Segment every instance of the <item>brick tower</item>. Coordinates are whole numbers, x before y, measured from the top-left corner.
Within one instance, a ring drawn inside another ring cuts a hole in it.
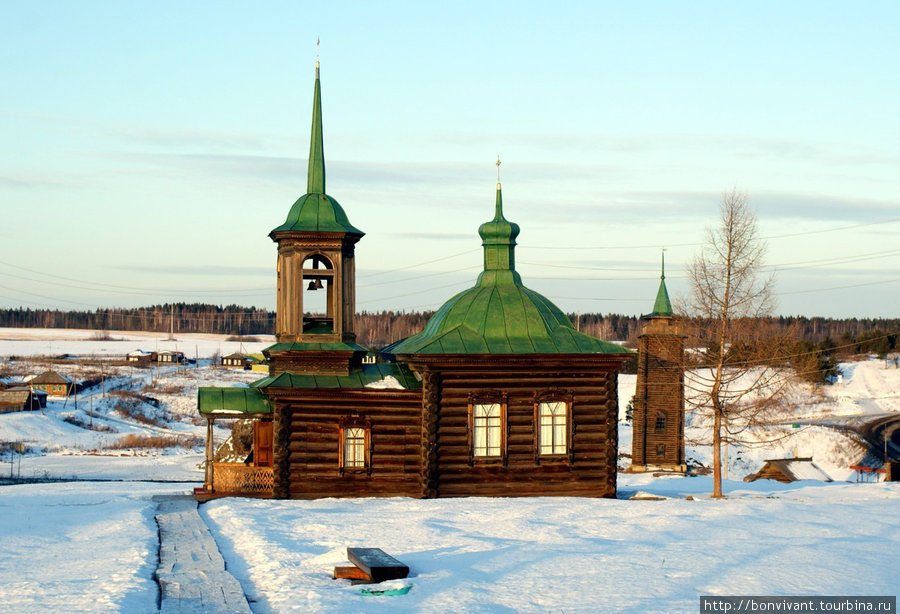
[[[642,316],[643,324],[638,345],[638,364],[635,396],[633,406],[633,427],[632,462],[629,472],[662,471],[686,472],[684,452],[684,337],[682,333],[680,319],[673,315],[671,305],[665,283],[664,264],[663,259],[661,280],[653,311],[648,315]]]

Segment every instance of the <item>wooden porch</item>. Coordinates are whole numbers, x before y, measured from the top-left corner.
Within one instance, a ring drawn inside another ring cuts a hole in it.
[[[249,466],[242,463],[211,463],[212,488],[205,487],[194,490],[194,495],[198,500],[203,501],[226,496],[237,496],[263,498],[270,498],[273,492],[274,480],[273,468],[264,466]]]

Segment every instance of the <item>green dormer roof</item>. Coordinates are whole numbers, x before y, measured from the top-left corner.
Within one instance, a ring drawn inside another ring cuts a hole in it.
[[[494,219],[482,225],[479,230],[484,248],[484,269],[474,287],[458,294],[445,303],[431,318],[423,331],[389,347],[384,351],[396,355],[457,354],[616,354],[629,353],[626,349],[618,345],[603,341],[577,331],[563,312],[545,297],[523,286],[520,276],[514,269],[514,249],[519,227],[503,217],[501,187],[498,181]]]
[[[664,316],[669,317],[673,315],[670,301],[665,282],[664,261],[664,255],[663,253],[661,271],[661,279],[658,291],[652,313],[648,314],[651,316]]]
[[[363,236],[363,232],[352,225],[343,209],[335,199],[325,193],[325,168],[323,138],[319,65],[317,60],[308,172],[308,180],[307,193],[299,198],[292,206],[284,224],[272,230],[270,235],[283,231],[352,234]]]

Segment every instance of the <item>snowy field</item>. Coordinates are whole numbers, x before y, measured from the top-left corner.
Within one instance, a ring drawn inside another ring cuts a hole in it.
[[[401,498],[303,501],[217,500],[200,506],[231,571],[239,579],[256,612],[698,612],[700,595],[897,595],[896,549],[900,539],[900,484],[874,484],[801,482],[785,486],[765,480],[749,484],[739,481],[769,458],[810,454],[835,480],[846,480],[859,453],[841,433],[810,424],[773,446],[732,453],[726,500],[709,500],[712,484],[708,477],[669,478],[619,474],[619,499],[554,498],[419,500]],[[113,396],[92,388],[79,395],[77,409],[71,400],[53,399],[45,411],[0,414],[0,442],[24,442],[32,452],[0,457],[0,475],[100,480],[0,486],[0,601],[5,612],[156,612],[158,593],[153,577],[158,555],[153,495],[187,493],[201,481],[203,423],[196,420],[196,388],[201,385],[245,385],[260,375],[203,366],[189,370],[108,370],[108,384],[155,398],[159,406],[138,407],[148,415],[121,413]],[[900,410],[900,371],[871,360],[844,365],[842,382],[814,391],[798,385],[787,421],[837,416],[853,419]],[[0,328],[0,378],[26,368],[42,369],[46,355],[117,356],[137,348],[166,350],[164,337],[111,332],[116,342],[92,340],[93,331],[35,331]],[[347,546],[381,547],[411,567],[408,595],[369,598],[347,582],[330,579],[333,566],[344,564]],[[178,335],[180,349],[201,359],[238,350],[240,344],[212,336]],[[179,445],[157,449],[116,447],[130,435],[162,435],[179,440]],[[620,377],[621,413],[634,390],[634,375]],[[631,428],[620,425],[620,452],[630,452]],[[710,450],[692,446],[687,456],[707,460]],[[664,498],[632,502],[627,498],[639,491]],[[243,351],[257,351],[271,341],[265,340]]]

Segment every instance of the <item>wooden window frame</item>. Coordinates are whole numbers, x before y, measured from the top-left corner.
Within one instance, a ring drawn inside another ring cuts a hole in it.
[[[574,442],[575,428],[573,412],[573,402],[574,396],[571,391],[557,389],[536,393],[533,401],[534,415],[534,457],[536,465],[545,462],[557,462],[574,463]],[[555,403],[558,402],[565,403],[566,409],[565,415],[566,421],[566,434],[565,453],[545,454],[541,452],[541,405],[545,403]]]
[[[666,431],[668,421],[668,417],[666,413],[662,411],[658,411],[656,416],[655,425],[654,429],[656,433],[662,433]]]
[[[501,464],[505,466],[508,462],[508,452],[507,448],[508,434],[508,427],[507,412],[508,398],[507,394],[499,391],[480,391],[470,393],[468,397],[468,406],[467,435],[469,462],[470,466],[477,464]],[[500,410],[500,437],[499,454],[489,456],[475,455],[475,407],[479,405],[489,405],[498,403]]]
[[[338,467],[341,475],[361,475],[359,474],[371,475],[372,469],[372,451],[371,428],[371,421],[368,417],[356,416],[347,416],[340,419],[339,424]],[[364,437],[364,441],[363,466],[345,466],[345,455],[346,433],[348,429],[363,429]]]

